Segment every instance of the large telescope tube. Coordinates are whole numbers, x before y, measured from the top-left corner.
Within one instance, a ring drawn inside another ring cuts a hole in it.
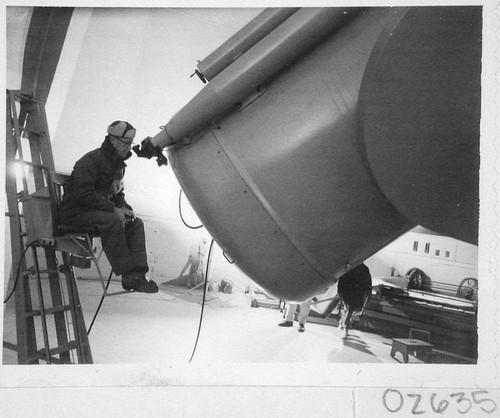
[[[477,243],[478,202],[481,30],[481,7],[417,7],[409,8],[328,9],[300,9],[213,78],[202,91],[165,125],[165,129],[147,141],[156,150],[167,148],[171,165],[191,205],[224,252],[252,279],[274,296],[291,301],[302,301],[319,294],[349,270],[416,225],[469,242]]]

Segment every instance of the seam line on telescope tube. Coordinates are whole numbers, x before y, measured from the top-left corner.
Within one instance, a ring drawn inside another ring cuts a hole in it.
[[[331,276],[324,270],[319,267],[313,260],[311,253],[298,244],[298,242],[290,231],[284,224],[269,202],[264,196],[257,185],[253,180],[251,176],[240,161],[235,155],[228,151],[224,144],[225,141],[222,135],[218,136],[215,130],[211,130],[214,137],[231,164],[267,214],[290,243],[303,257],[307,262],[324,280],[326,282],[332,285],[336,283],[336,281],[329,278]]]
[[[355,15],[359,9],[353,8],[302,8],[218,75],[165,124],[165,130],[157,134],[152,140],[152,144],[164,148],[180,141],[192,132],[209,125],[212,120],[216,119],[250,95],[256,86],[266,84],[277,74],[306,53],[332,33],[342,27],[346,20]]]

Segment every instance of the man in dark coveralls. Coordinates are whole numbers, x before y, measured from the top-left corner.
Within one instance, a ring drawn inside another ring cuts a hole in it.
[[[122,287],[126,290],[132,290],[149,293],[158,293],[158,285],[153,281],[148,279],[145,274],[149,270],[145,242],[145,231],[143,221],[135,216],[131,207],[127,204],[123,190],[123,181],[127,159],[131,157],[131,149],[136,129],[126,121],[114,121],[107,129],[107,135],[101,147],[86,153],[75,165],[66,188],[60,211],[62,223],[74,227],[93,227],[98,230],[104,251],[115,274],[122,277]]]
[[[367,266],[363,263],[349,271],[339,278],[338,283],[338,294],[345,305],[339,324],[339,328],[343,330],[342,338],[347,338],[350,325],[351,317],[354,311],[358,311],[362,309],[365,301],[370,293],[372,285],[372,280],[370,272]]]

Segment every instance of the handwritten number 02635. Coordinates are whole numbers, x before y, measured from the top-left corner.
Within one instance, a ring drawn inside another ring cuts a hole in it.
[[[474,414],[473,407],[476,405],[483,411],[490,414],[497,410],[497,405],[495,401],[487,396],[488,390],[476,390],[470,392],[470,398],[468,393],[464,392],[458,392],[449,394],[450,401],[435,393],[431,394],[429,402],[432,412],[443,414],[450,408],[451,408],[463,415],[467,414],[472,411]],[[399,390],[395,389],[386,389],[383,395],[383,403],[385,408],[390,412],[397,413],[403,409],[405,405],[405,398]],[[431,411],[426,409],[424,397],[418,393],[407,393],[406,395],[410,400],[408,407],[413,415],[421,415]]]

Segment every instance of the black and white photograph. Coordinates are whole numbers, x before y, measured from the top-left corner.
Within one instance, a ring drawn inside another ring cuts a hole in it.
[[[203,417],[308,416],[357,417],[493,417],[500,413],[499,334],[499,235],[500,190],[498,185],[499,87],[498,2],[352,3],[343,1],[314,4],[177,4],[7,3],[3,9],[6,103],[6,131],[2,173],[4,181],[2,350],[0,388],[6,416],[94,416]]]

